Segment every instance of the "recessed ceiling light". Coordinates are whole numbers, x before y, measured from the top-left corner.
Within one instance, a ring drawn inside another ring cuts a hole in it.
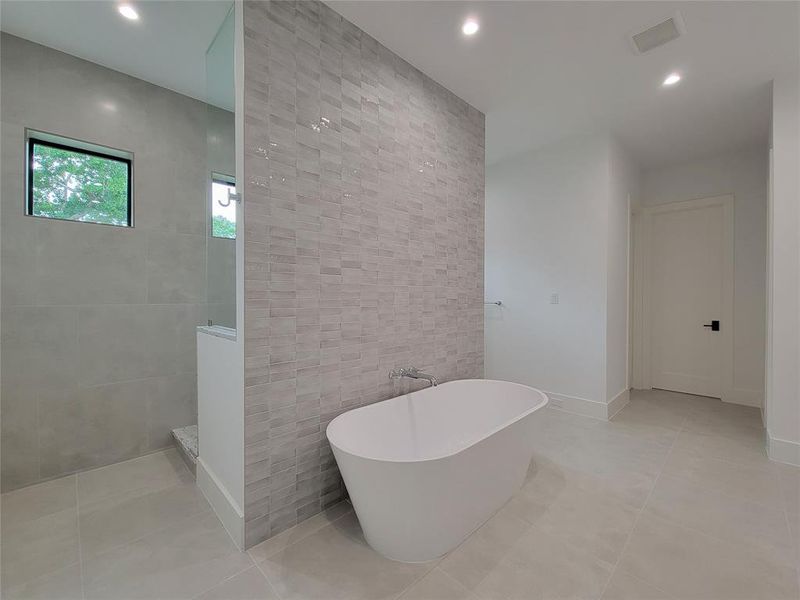
[[[662,86],[671,86],[676,84],[682,79],[679,73],[673,72],[668,75],[663,82]]]
[[[464,23],[462,27],[462,31],[464,35],[470,36],[475,34],[480,29],[479,24],[476,20],[472,19],[467,19]]]
[[[127,19],[132,20],[138,20],[139,18],[138,12],[130,5],[126,4],[118,5],[118,11],[121,15]]]

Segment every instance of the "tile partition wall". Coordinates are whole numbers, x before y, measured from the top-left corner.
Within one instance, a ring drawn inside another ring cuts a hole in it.
[[[331,419],[343,411],[401,394],[408,384],[395,384],[386,377],[391,367],[412,364],[430,371],[442,380],[483,376],[484,116],[320,2],[244,2],[245,140],[245,532],[248,546],[288,528],[341,498],[344,490],[323,430]]]

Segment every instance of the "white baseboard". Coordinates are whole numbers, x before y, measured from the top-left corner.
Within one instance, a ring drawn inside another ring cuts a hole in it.
[[[201,456],[197,458],[197,472],[196,477],[197,485],[210,504],[239,550],[244,550],[244,516],[242,510],[224,486],[203,461]]]
[[[744,388],[732,388],[729,393],[725,394],[724,402],[729,403],[760,408],[762,407],[762,400],[763,392],[759,390],[748,389]]]
[[[629,390],[623,390],[609,403],[547,391],[543,392],[550,398],[550,406],[559,410],[602,420],[608,420],[611,418],[629,402]]]
[[[773,437],[769,431],[767,431],[767,451],[769,459],[778,462],[796,466],[800,466],[800,443]]]
[[[630,402],[630,389],[624,389],[611,400],[610,401],[607,406],[607,419],[611,419]]]
[[[544,392],[549,398],[551,407],[568,412],[584,416],[605,420],[607,413],[607,407],[605,403],[573,396],[546,391]]]

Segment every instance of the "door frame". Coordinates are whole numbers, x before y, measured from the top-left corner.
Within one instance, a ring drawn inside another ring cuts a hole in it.
[[[651,321],[652,292],[649,274],[652,261],[652,218],[657,214],[716,206],[723,207],[723,269],[722,274],[723,296],[721,321],[722,355],[720,390],[721,400],[727,402],[734,401],[734,322],[733,318],[734,296],[734,195],[728,194],[718,196],[666,203],[658,205],[638,208],[633,213],[633,266],[632,270],[633,286],[633,346],[632,350],[633,376],[632,386],[637,389],[651,389],[651,350],[652,344]]]

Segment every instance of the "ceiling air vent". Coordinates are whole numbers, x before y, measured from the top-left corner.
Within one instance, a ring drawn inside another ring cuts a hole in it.
[[[682,17],[678,11],[673,16],[654,25],[640,32],[630,35],[630,38],[634,52],[637,54],[642,54],[676,39],[685,34],[685,26]]]

